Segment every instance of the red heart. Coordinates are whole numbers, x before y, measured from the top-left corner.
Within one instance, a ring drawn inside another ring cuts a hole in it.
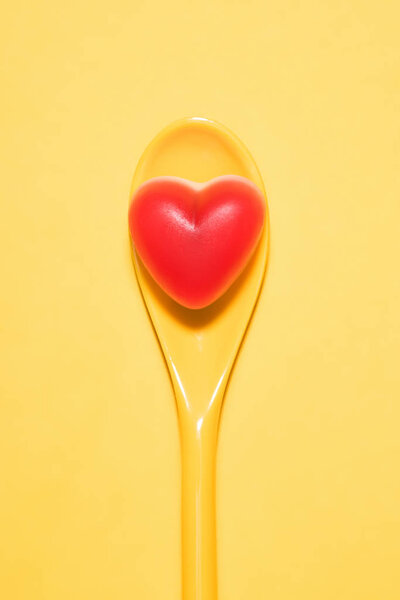
[[[174,177],[159,177],[151,179],[141,185],[133,196],[129,212],[129,226],[134,245],[145,266],[163,290],[179,303],[190,308],[202,308],[212,303],[226,291],[246,266],[260,238],[265,215],[265,202],[262,192],[250,181],[240,176],[221,176],[202,184]]]

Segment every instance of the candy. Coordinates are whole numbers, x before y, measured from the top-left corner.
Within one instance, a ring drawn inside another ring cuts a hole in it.
[[[246,266],[258,243],[264,223],[266,206],[264,196],[257,186],[247,179],[239,176],[230,175],[216,178],[202,184],[174,177],[158,177],[148,180],[137,189],[132,198],[129,211],[129,226],[134,246],[146,268],[161,288],[177,302],[188,308],[199,309],[212,303],[225,293]]]

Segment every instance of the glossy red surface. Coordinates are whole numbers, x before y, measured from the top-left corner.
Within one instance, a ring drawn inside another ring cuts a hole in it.
[[[149,180],[138,188],[132,199],[129,211],[129,226],[134,246],[147,269],[163,290],[179,303],[189,308],[202,308],[212,303],[224,293],[241,273],[248,262],[259,240],[265,217],[265,200],[261,191],[250,181],[244,178],[232,175],[219,177],[203,184],[172,177],[159,177]]]

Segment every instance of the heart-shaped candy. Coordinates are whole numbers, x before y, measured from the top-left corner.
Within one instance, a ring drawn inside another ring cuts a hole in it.
[[[216,300],[226,291],[245,268],[259,240],[264,223],[266,207],[264,196],[257,186],[246,178],[230,175],[221,176],[202,184],[174,177],[158,177],[148,180],[137,189],[132,199],[129,211],[129,226],[134,245],[142,261],[152,276],[164,291],[180,304],[193,309],[203,308]]]

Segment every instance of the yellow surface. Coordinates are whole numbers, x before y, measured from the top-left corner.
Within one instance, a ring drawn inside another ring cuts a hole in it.
[[[127,233],[127,197],[134,167],[145,145],[167,122],[193,113],[220,120],[240,136],[254,155],[266,185],[271,215],[271,252],[266,284],[230,384],[223,412],[218,464],[218,501],[219,584],[221,600],[263,599],[286,600],[397,600],[400,595],[400,432],[400,278],[399,81],[400,55],[398,3],[359,0],[322,2],[235,1],[177,2],[21,2],[3,6],[1,23],[0,254],[0,596],[9,600],[176,599],[180,595],[179,454],[176,414],[170,383],[134,277]]]

